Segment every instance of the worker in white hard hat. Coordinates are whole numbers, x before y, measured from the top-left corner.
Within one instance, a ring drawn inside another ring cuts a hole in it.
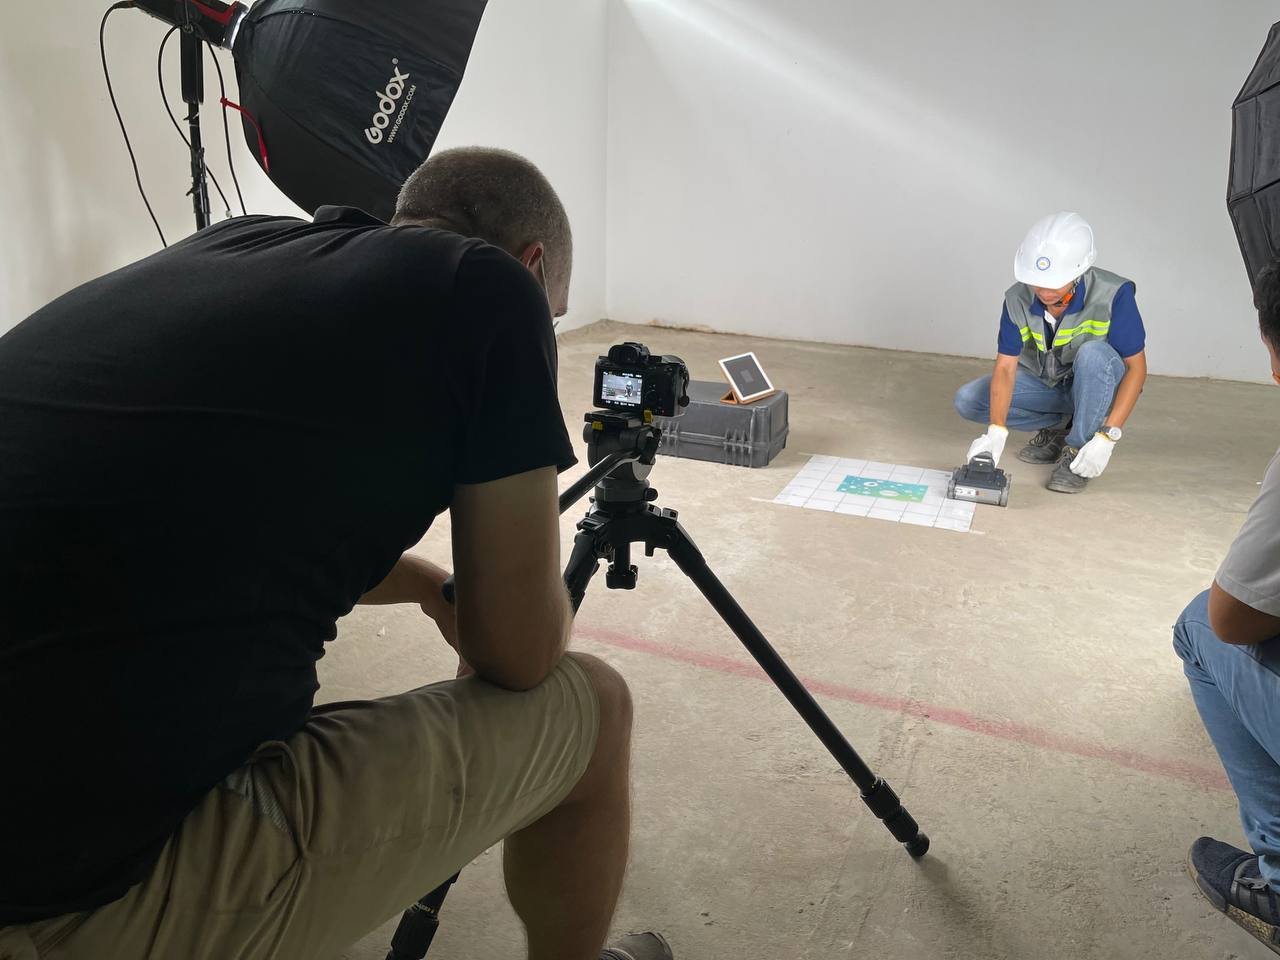
[[[959,388],[954,405],[963,418],[988,425],[985,433],[972,443],[967,459],[986,453],[998,463],[1011,429],[1038,431],[1017,457],[1030,464],[1054,464],[1047,489],[1076,494],[1106,469],[1146,381],[1145,330],[1135,299],[1134,282],[1094,266],[1096,253],[1092,227],[1078,213],[1062,212],[1044,217],[1033,225],[1014,255],[1015,284],[1005,293],[994,373]]]

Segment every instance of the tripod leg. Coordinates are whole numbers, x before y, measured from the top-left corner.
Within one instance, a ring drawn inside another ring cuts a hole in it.
[[[586,588],[598,568],[599,556],[597,549],[597,539],[590,529],[581,529],[575,536],[573,549],[565,570],[564,579],[569,593],[573,611],[576,613],[584,597]]]
[[[439,911],[452,884],[457,880],[460,875],[456,874],[432,892],[420,899],[404,913],[393,936],[390,950],[385,960],[423,960],[439,927]]]
[[[921,857],[928,851],[929,840],[900,802],[892,788],[869,768],[709,567],[688,534],[671,518],[669,522],[674,532],[666,548],[677,566],[688,576],[858,787],[863,801],[913,857]]]

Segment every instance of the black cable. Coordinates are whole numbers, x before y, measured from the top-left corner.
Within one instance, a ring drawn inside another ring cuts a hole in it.
[[[164,50],[168,40],[180,27],[174,26],[164,35],[159,48],[157,62],[157,75],[160,92],[167,113],[175,129],[185,145],[190,150],[191,144],[177,120],[170,106],[164,86],[162,68]],[[230,203],[215,176],[202,157],[200,159],[203,171],[211,179],[221,198],[227,214],[231,215]]]
[[[105,51],[105,27],[109,14],[119,9],[133,8],[136,4],[131,0],[119,0],[106,10],[100,23],[99,38],[101,60],[108,93],[123,136],[133,169],[138,189],[148,213],[159,235],[163,246],[168,247],[165,237],[143,187],[136,158],[115,97],[109,73]]]
[[[247,212],[234,166],[227,115],[226,90],[223,74],[216,50],[210,47],[210,53],[216,68],[219,80],[224,135],[227,151],[227,157],[231,176],[242,211],[242,215],[247,215]]]

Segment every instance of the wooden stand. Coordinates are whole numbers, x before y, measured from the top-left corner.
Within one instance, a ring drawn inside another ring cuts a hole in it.
[[[750,400],[746,401],[740,401],[735,394],[732,389],[721,398],[722,403],[734,405],[745,405],[757,402],[775,394],[777,390],[772,390],[765,394],[754,397]]]

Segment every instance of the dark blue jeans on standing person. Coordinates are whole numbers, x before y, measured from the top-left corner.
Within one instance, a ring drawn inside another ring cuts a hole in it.
[[[1102,427],[1113,403],[1116,390],[1126,371],[1124,360],[1105,340],[1093,340],[1083,345],[1076,356],[1070,378],[1054,387],[1047,386],[1022,366],[1018,366],[1011,405],[1006,423],[1010,429],[1031,431],[1058,426],[1069,416],[1073,416],[1073,425],[1066,441],[1070,447],[1079,449]],[[990,375],[963,385],[956,393],[954,402],[957,412],[966,419],[985,425],[990,422]]]
[[[1259,856],[1259,870],[1273,890],[1280,892],[1280,638],[1253,646],[1231,645],[1220,640],[1209,627],[1207,590],[1191,601],[1174,627],[1174,648],[1182,661],[1200,717],[1213,742],[1237,796],[1245,835],[1253,852]]]

